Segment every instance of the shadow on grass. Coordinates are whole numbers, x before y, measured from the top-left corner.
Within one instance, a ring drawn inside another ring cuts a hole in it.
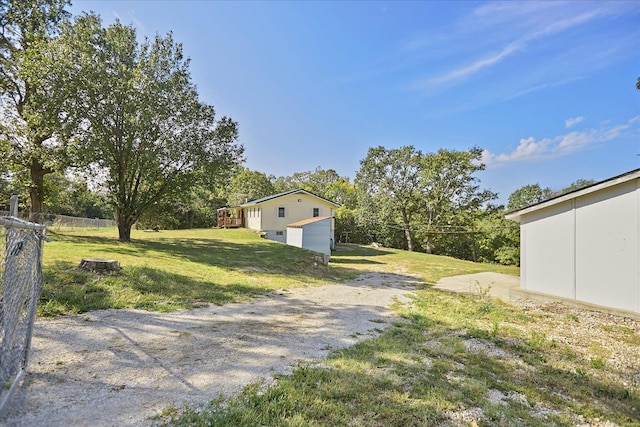
[[[365,259],[361,259],[357,257],[353,258],[354,257],[338,257],[332,255],[331,264],[365,264],[380,265],[385,263],[373,260]]]
[[[221,305],[230,302],[248,299],[268,292],[270,289],[258,285],[252,286],[236,283],[218,284],[211,280],[200,280],[159,269],[147,267],[131,267],[106,274],[98,274],[73,268],[70,262],[57,262],[44,270],[44,285],[38,308],[39,315],[51,316],[113,308],[132,308],[163,312],[184,308],[193,308],[209,304]]]
[[[69,244],[77,243],[89,246],[91,251],[98,251],[102,254],[117,259],[119,255],[140,258],[149,258],[150,262],[160,254],[208,266],[214,266],[229,271],[235,270],[245,272],[250,270],[269,275],[283,275],[299,280],[307,279],[336,281],[357,276],[358,272],[347,267],[339,267],[327,269],[318,268],[313,258],[313,253],[299,248],[261,239],[235,242],[231,239],[205,238],[166,238],[154,236],[153,240],[138,240],[127,243],[121,243],[105,236],[72,236],[57,234],[53,239]],[[126,264],[121,263],[124,268]]]

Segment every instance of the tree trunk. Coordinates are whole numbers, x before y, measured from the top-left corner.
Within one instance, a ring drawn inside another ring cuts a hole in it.
[[[405,210],[403,208],[401,211],[403,222],[403,226],[406,239],[407,243],[407,250],[409,251],[413,251],[412,237],[410,231],[409,219],[407,214]]]
[[[122,242],[131,242],[131,230],[134,223],[136,222],[134,218],[127,214],[124,209],[116,209],[116,218],[118,223],[119,241]]]
[[[426,253],[428,254],[432,254],[433,252],[433,248],[431,236],[429,236],[427,237],[426,246]]]
[[[44,168],[42,164],[38,160],[34,159],[31,163],[30,168],[30,178],[32,183],[29,189],[30,203],[30,208],[29,221],[37,223],[42,223],[44,218],[43,217],[44,205],[43,201],[44,197],[44,176],[52,171]]]
[[[117,239],[121,242],[129,242],[131,241],[130,234],[131,236],[132,223],[122,222],[119,221],[118,223],[119,239]]]

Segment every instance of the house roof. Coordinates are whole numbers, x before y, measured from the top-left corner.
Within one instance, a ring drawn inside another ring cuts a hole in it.
[[[292,194],[296,194],[303,193],[315,197],[333,205],[339,207],[340,205],[334,202],[302,189],[293,190],[277,194],[254,200],[245,203],[238,206],[243,207],[249,207],[253,206],[275,199],[287,196]]]
[[[333,218],[330,216],[324,216],[320,217],[314,217],[303,220],[289,224],[287,224],[287,227],[297,228],[301,228],[305,225],[330,219]]]
[[[538,210],[542,209],[598,191],[636,179],[640,179],[640,169],[636,169],[625,173],[573,191],[543,201],[506,214],[506,218],[515,221],[520,222],[522,216]]]

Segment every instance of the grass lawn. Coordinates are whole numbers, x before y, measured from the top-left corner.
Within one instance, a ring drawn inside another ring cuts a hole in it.
[[[249,298],[274,289],[338,282],[368,271],[397,272],[421,277],[425,284],[410,307],[397,307],[399,318],[377,337],[335,353],[320,365],[300,365],[291,375],[279,377],[275,385],[252,384],[235,398],[216,398],[205,409],[181,409],[160,419],[177,426],[429,426],[502,425],[507,426],[640,425],[640,347],[640,329],[636,323],[619,322],[613,317],[601,321],[580,311],[555,307],[555,312],[521,308],[475,295],[459,295],[434,290],[429,287],[443,277],[485,271],[518,274],[518,268],[467,262],[444,257],[379,248],[349,246],[347,251],[335,251],[328,270],[315,267],[307,252],[260,238],[243,230],[199,230],[150,233],[134,232],[132,244],[118,244],[115,230],[52,234],[53,242],[45,244],[45,286],[39,315],[65,314],[110,307],[132,307],[163,311],[209,303],[219,304]],[[73,270],[83,257],[117,259],[123,268],[120,273],[102,276]],[[630,356],[624,361],[616,357],[622,354]]]
[[[329,270],[316,267],[308,252],[267,240],[245,230],[220,230],[212,229],[147,232],[132,230],[132,243],[118,243],[116,228],[96,230],[56,231],[47,234],[53,240],[45,244],[43,261],[45,281],[38,312],[42,316],[50,316],[79,313],[91,310],[111,308],[135,308],[156,311],[170,311],[182,308],[192,308],[210,303],[221,304],[250,298],[275,289],[334,282],[357,275],[347,267]],[[118,260],[122,270],[109,274],[95,274],[76,269],[82,258],[96,258]]]

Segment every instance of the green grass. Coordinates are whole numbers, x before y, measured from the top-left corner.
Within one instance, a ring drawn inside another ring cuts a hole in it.
[[[45,283],[40,315],[75,313],[97,308],[132,307],[163,311],[246,299],[274,289],[335,283],[372,271],[411,275],[424,281],[411,307],[396,307],[400,317],[377,337],[332,354],[320,367],[312,364],[298,366],[291,375],[278,375],[275,385],[252,384],[235,397],[213,399],[204,409],[179,408],[169,405],[154,420],[177,426],[386,426],[471,425],[469,416],[480,426],[546,426],[599,425],[605,420],[623,426],[640,426],[640,384],[635,369],[609,363],[609,348],[640,345],[640,335],[630,327],[607,323],[597,326],[609,335],[608,345],[586,339],[587,345],[577,346],[559,339],[561,327],[580,328],[583,321],[579,313],[531,313],[480,294],[461,295],[438,291],[431,288],[441,277],[485,271],[518,274],[518,268],[474,263],[443,257],[388,249],[354,246],[334,253],[328,270],[315,267],[307,252],[260,238],[243,230],[201,230],[146,233],[134,231],[132,244],[118,244],[114,230],[95,232],[67,232],[51,235],[54,241],[45,245]],[[113,275],[98,275],[74,270],[83,257],[118,259],[123,270]]]
[[[415,252],[409,252],[395,249],[364,247],[356,245],[345,245],[345,247],[353,250],[333,252],[331,260],[332,267],[343,266],[358,270],[368,270],[383,271],[393,273],[405,273],[417,276],[427,285],[434,285],[442,278],[456,275],[469,274],[489,271],[514,275],[519,275],[519,268],[514,266],[507,266],[477,263],[446,257]]]
[[[97,309],[116,308],[136,308],[157,311],[170,311],[181,308],[191,308],[210,303],[221,304],[250,298],[275,289],[331,283],[357,276],[357,271],[348,267],[325,269],[316,267],[309,252],[267,240],[245,230],[217,230],[213,229],[166,231],[151,233],[133,230],[131,243],[118,243],[116,229],[61,231],[48,234],[52,241],[44,245],[44,273],[45,281],[38,312],[42,316],[50,316],[79,313]],[[82,258],[116,259],[122,267],[120,271],[107,274],[97,274],[76,269]]]

